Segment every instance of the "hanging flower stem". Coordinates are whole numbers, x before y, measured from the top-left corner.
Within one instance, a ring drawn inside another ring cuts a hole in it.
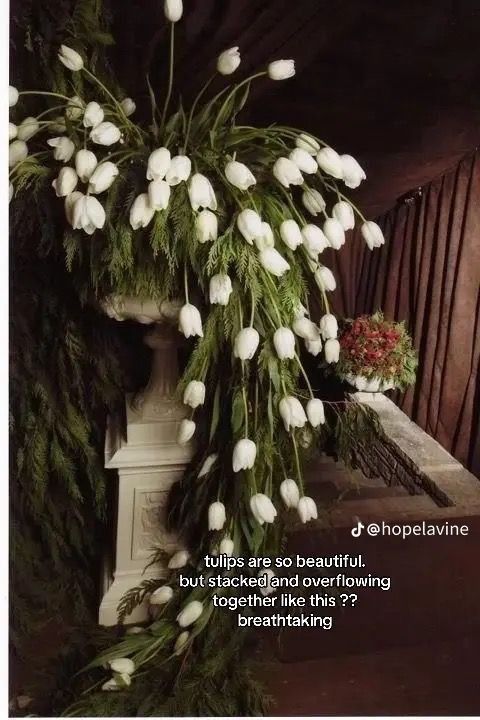
[[[163,109],[160,130],[162,134],[165,127],[166,121],[166,117],[171,96],[173,84],[174,56],[174,47],[175,23],[171,22],[170,27],[170,47],[169,70],[169,75],[167,91],[166,95]]]

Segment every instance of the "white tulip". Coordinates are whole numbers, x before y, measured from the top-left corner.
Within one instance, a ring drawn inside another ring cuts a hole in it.
[[[228,556],[232,556],[234,552],[235,547],[234,542],[229,536],[224,536],[219,545],[219,554],[225,554]]]
[[[129,220],[131,227],[135,230],[146,227],[149,224],[153,217],[155,212],[154,208],[150,205],[149,198],[147,193],[142,193],[136,197],[130,209]]]
[[[363,169],[353,156],[345,154],[340,157],[341,163],[343,180],[346,186],[353,189],[358,187],[363,180],[366,179],[366,175]]]
[[[75,160],[75,166],[77,174],[82,182],[87,182],[90,178],[97,165],[97,159],[94,153],[85,149],[81,149],[76,153]]]
[[[58,58],[62,63],[68,69],[72,71],[79,71],[84,67],[84,63],[82,58],[80,54],[71,48],[65,45],[61,45],[60,50],[58,54]]]
[[[257,350],[260,338],[256,329],[252,327],[247,327],[239,331],[234,340],[234,356],[242,360],[251,360]]]
[[[296,318],[300,318],[308,314],[308,311],[306,307],[298,300],[297,301],[294,310],[294,317]]]
[[[290,153],[289,158],[303,173],[310,174],[316,173],[318,169],[317,163],[313,157],[307,151],[300,148],[296,148]]]
[[[250,499],[250,506],[252,513],[259,524],[263,525],[265,522],[269,524],[273,523],[277,515],[277,511],[269,497],[262,493],[255,493]]]
[[[325,357],[326,362],[330,364],[332,363],[336,363],[339,361],[340,347],[339,341],[336,339],[331,338],[331,339],[326,340],[324,347]]]
[[[267,596],[275,592],[276,588],[271,586],[271,581],[275,576],[274,571],[269,568],[264,568],[259,571],[258,576],[260,578],[264,576],[267,578],[265,587],[260,587],[260,592],[263,596]]]
[[[150,182],[148,188],[148,196],[150,205],[155,211],[159,210],[163,210],[167,208],[169,203],[171,191],[170,186],[165,180],[159,179]]]
[[[214,191],[210,182],[207,177],[199,173],[195,173],[190,180],[188,191],[191,205],[193,210],[197,210],[201,207],[213,210],[217,210],[217,203]]]
[[[73,142],[67,137],[63,136],[64,137],[57,137],[46,140],[48,145],[54,148],[54,159],[58,161],[67,162],[70,160],[75,150],[75,146]]]
[[[178,636],[175,643],[174,648],[174,655],[181,655],[185,651],[191,634],[187,631],[182,631]]]
[[[321,424],[325,423],[325,419],[324,406],[321,400],[316,398],[312,398],[307,404],[306,409],[307,416],[310,424],[315,428]]]
[[[316,158],[319,167],[326,173],[335,178],[339,179],[343,178],[343,168],[342,161],[338,153],[333,149],[329,147],[324,147],[317,153]]]
[[[64,205],[66,218],[70,225],[73,227],[73,208],[77,200],[85,196],[81,191],[75,191],[65,197]]]
[[[273,232],[269,223],[262,221],[261,226],[261,235],[255,238],[254,243],[258,250],[261,251],[269,247],[274,247],[274,239]]]
[[[27,141],[37,133],[40,127],[38,120],[34,117],[27,117],[18,125],[17,130],[17,138],[20,140]]]
[[[307,423],[307,417],[303,408],[299,400],[293,396],[286,396],[280,400],[279,409],[280,414],[284,423],[285,429],[288,432],[292,428],[301,428]]]
[[[200,479],[208,474],[212,468],[218,458],[218,453],[213,453],[206,458],[201,467],[197,477]]]
[[[121,689],[120,685],[117,682],[115,678],[111,678],[101,685],[101,690],[104,691],[110,692],[114,691],[117,691]]]
[[[285,479],[280,486],[280,494],[284,503],[287,508],[296,508],[300,497],[299,487],[293,479]]]
[[[48,127],[48,132],[55,133],[62,133],[66,132],[66,125],[65,118],[61,116],[57,116],[51,123]]]
[[[295,319],[292,326],[294,331],[297,336],[301,337],[306,340],[315,341],[320,337],[320,332],[317,326],[309,319],[299,314]]]
[[[180,20],[182,16],[183,12],[183,7],[182,0],[165,0],[164,5],[164,12],[166,17],[170,22],[174,23]]]
[[[91,130],[89,137],[95,144],[99,144],[105,146],[109,146],[118,142],[121,138],[121,133],[119,128],[111,122],[108,121],[102,122]]]
[[[291,185],[303,185],[304,180],[302,175],[296,164],[292,162],[289,158],[281,157],[275,161],[273,168],[273,173],[275,177],[283,186],[287,188]]]
[[[162,147],[153,151],[148,158],[146,176],[148,180],[163,180],[171,165],[171,155],[169,149]]]
[[[321,229],[315,225],[311,224],[307,224],[302,228],[301,232],[303,240],[303,243],[309,255],[313,259],[317,259],[319,254],[323,252],[329,245],[328,241]]]
[[[52,181],[52,186],[55,190],[57,197],[64,197],[74,191],[78,181],[78,177],[74,169],[70,167],[65,167],[60,170],[56,179]]]
[[[161,605],[165,604],[171,600],[174,596],[174,592],[172,588],[167,585],[158,588],[150,595],[149,601],[150,605]]]
[[[168,569],[180,569],[186,566],[190,558],[189,552],[185,550],[180,550],[172,555],[168,563]]]
[[[313,499],[304,495],[299,501],[297,510],[301,521],[304,524],[313,519],[318,519],[318,513],[316,505]]]
[[[314,188],[307,188],[302,194],[302,202],[304,206],[308,211],[311,215],[315,216],[321,213],[325,210],[326,205],[325,201],[319,191]]]
[[[334,218],[338,220],[341,224],[344,230],[349,230],[354,228],[355,222],[354,212],[351,204],[345,201],[339,201],[333,206],[332,210],[332,214]]]
[[[191,439],[195,433],[196,425],[194,421],[188,419],[184,419],[180,422],[179,426],[176,440],[178,445],[184,445],[188,443]]]
[[[282,222],[280,226],[280,234],[283,241],[293,252],[297,247],[303,243],[301,231],[296,221],[292,219],[287,219]]]
[[[220,53],[217,60],[217,71],[223,75],[228,75],[233,73],[240,66],[241,59],[238,46],[235,46]]]
[[[94,194],[100,194],[110,187],[119,173],[118,167],[112,161],[105,161],[98,165],[95,169],[89,180],[89,191]]]
[[[296,139],[295,143],[297,147],[307,152],[311,155],[315,155],[320,149],[320,145],[317,140],[306,134],[302,133]]]
[[[323,315],[319,323],[319,327],[324,340],[337,338],[338,330],[338,323],[336,318],[332,313],[328,313]]]
[[[96,101],[90,101],[86,106],[84,113],[83,120],[83,124],[85,128],[91,127],[93,128],[98,126],[104,119],[104,112],[101,106]]]
[[[28,149],[27,145],[24,141],[20,140],[14,140],[9,146],[9,167],[13,167],[27,158],[28,154]]]
[[[9,141],[10,141],[14,140],[17,136],[17,132],[18,132],[17,126],[13,123],[9,122]]]
[[[120,104],[125,115],[128,117],[134,113],[136,109],[136,104],[133,100],[132,98],[128,97],[122,100]]]
[[[361,229],[361,233],[366,242],[366,243],[370,250],[381,246],[385,243],[385,239],[382,231],[378,224],[373,221],[367,221],[362,224]]]
[[[195,380],[191,380],[187,385],[184,392],[183,397],[183,403],[195,409],[199,406],[204,404],[205,399],[206,389],[205,384],[201,381]]]
[[[109,664],[112,671],[117,673],[122,674],[132,675],[135,671],[135,663],[131,659],[127,658],[117,658],[110,661]]]
[[[223,529],[226,521],[226,513],[224,504],[222,502],[216,501],[209,506],[208,513],[208,523],[210,531],[217,531]]]
[[[230,296],[232,292],[232,285],[230,277],[224,274],[216,274],[210,279],[209,288],[209,298],[211,304],[218,304],[224,306],[228,304]]]
[[[336,288],[336,283],[335,278],[333,274],[330,269],[324,266],[320,266],[314,273],[314,278],[319,288],[324,291],[334,291]]]
[[[208,209],[203,209],[197,216],[195,222],[196,234],[198,241],[202,244],[211,241],[215,241],[218,236],[218,220],[216,215]]]
[[[338,250],[344,245],[345,241],[345,232],[340,222],[334,218],[329,218],[325,220],[323,227],[323,231],[328,240],[330,245],[333,249]]]
[[[14,187],[12,183],[13,182],[9,182],[9,203],[10,203],[13,197],[14,193]]]
[[[203,332],[201,316],[197,308],[193,304],[187,303],[182,306],[179,315],[179,329],[184,335],[187,338],[194,336],[203,337]]]
[[[77,120],[81,117],[84,111],[84,104],[80,97],[74,96],[68,100],[67,105],[66,111],[65,113],[68,119],[72,121]]]
[[[308,352],[315,357],[321,352],[323,346],[322,341],[320,335],[316,339],[312,340],[306,339],[305,342],[305,346]]]
[[[276,249],[271,247],[267,247],[259,253],[259,261],[263,268],[275,276],[280,277],[290,268],[290,265]]]
[[[12,107],[16,105],[18,101],[19,96],[19,92],[18,91],[15,87],[10,85],[9,88],[9,107]]]
[[[273,80],[282,80],[287,79],[295,75],[295,63],[293,59],[283,60],[284,59],[276,61],[270,63],[267,70],[269,78]]]
[[[96,229],[100,229],[104,226],[106,217],[104,208],[95,197],[83,195],[73,203],[72,210],[72,225],[74,229],[83,229],[86,233],[90,235],[94,233]]]
[[[168,169],[165,178],[170,186],[175,186],[179,184],[183,181],[187,181],[191,172],[191,161],[187,156],[181,155],[177,155],[172,158]]]
[[[293,332],[287,327],[280,327],[275,332],[273,338],[274,347],[278,356],[281,360],[286,359],[293,359],[295,356],[295,338]]]
[[[193,600],[188,603],[178,614],[176,620],[180,627],[184,628],[188,627],[197,621],[203,612],[203,603],[197,600]]]
[[[255,239],[262,236],[262,221],[259,215],[254,211],[250,209],[244,209],[239,214],[237,218],[237,225],[238,229],[246,241],[251,245]]]
[[[236,473],[243,469],[251,469],[255,463],[256,455],[256,446],[254,442],[246,437],[236,442],[233,452],[232,463],[233,471]]]
[[[246,165],[237,161],[229,161],[225,167],[225,174],[228,181],[240,190],[245,191],[251,186],[255,184],[256,180],[254,176]]]

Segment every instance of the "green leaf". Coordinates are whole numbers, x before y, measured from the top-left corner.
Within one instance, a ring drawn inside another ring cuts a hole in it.
[[[218,382],[216,388],[212,410],[212,413],[210,429],[209,442],[211,443],[216,431],[218,425],[220,414],[220,382]]]
[[[244,422],[244,407],[243,398],[241,393],[237,392],[234,398],[232,405],[231,425],[233,434],[236,435],[240,431],[243,426]]]

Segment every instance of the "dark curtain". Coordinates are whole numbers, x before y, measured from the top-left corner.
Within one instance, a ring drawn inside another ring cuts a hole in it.
[[[480,152],[474,152],[463,159],[455,169],[435,180],[378,220],[388,241],[382,251],[369,252],[359,234],[353,234],[344,252],[335,254],[335,270],[340,286],[336,309],[350,316],[382,309],[387,317],[406,321],[419,354],[419,366],[416,385],[397,399],[400,406],[415,421],[472,471],[480,476],[480,433],[479,426],[480,404],[479,373],[480,339]]]

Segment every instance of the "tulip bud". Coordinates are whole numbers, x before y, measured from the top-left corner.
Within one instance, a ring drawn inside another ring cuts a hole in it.
[[[344,230],[354,229],[355,221],[354,212],[352,207],[349,202],[343,201],[339,201],[333,206],[332,210],[332,214],[334,218],[340,222]]]
[[[95,197],[82,195],[73,203],[72,210],[72,225],[74,229],[83,229],[86,233],[90,235],[94,233],[96,229],[101,229],[104,225],[106,217],[104,208]]]
[[[273,232],[270,225],[266,222],[262,221],[261,226],[261,235],[254,239],[254,243],[258,250],[261,251],[269,247],[274,247],[274,239]]]
[[[295,220],[291,219],[287,219],[281,223],[280,230],[280,234],[283,241],[293,252],[303,241],[302,235],[299,227]]]
[[[280,494],[284,503],[287,508],[296,508],[298,504],[300,495],[298,487],[296,483],[293,479],[285,479],[280,486]]]
[[[38,120],[34,117],[26,117],[20,124],[17,128],[17,138],[26,142],[37,133],[40,127]]]
[[[91,127],[93,128],[98,126],[103,121],[104,117],[104,112],[99,103],[93,101],[88,103],[84,111],[83,124],[85,128]]]
[[[316,260],[319,254],[325,250],[329,246],[328,241],[321,229],[315,225],[311,224],[306,224],[301,231],[304,245],[310,257]]]
[[[265,523],[272,524],[277,516],[277,511],[269,497],[262,493],[256,493],[250,499],[250,507],[254,517],[261,526]]]
[[[171,557],[168,563],[168,569],[180,569],[186,566],[190,558],[190,554],[185,550],[180,550],[175,553]]]
[[[256,329],[252,327],[247,327],[239,331],[234,340],[234,356],[242,360],[251,360],[253,357],[258,347],[259,341],[259,335]]]
[[[166,17],[168,21],[174,23],[180,20],[182,16],[183,12],[183,7],[182,0],[165,0],[164,5],[164,12]]]
[[[65,45],[61,45],[60,50],[58,54],[59,59],[62,63],[68,69],[72,71],[80,71],[84,67],[84,63],[82,58],[80,54],[71,48]]]
[[[314,278],[319,288],[323,291],[334,291],[336,288],[336,282],[333,274],[330,269],[324,266],[320,266],[314,273]]]
[[[52,182],[52,186],[55,190],[57,197],[63,197],[70,194],[74,191],[78,181],[78,177],[74,169],[70,167],[65,167],[60,170],[57,178]]]
[[[183,419],[179,425],[177,436],[177,443],[180,445],[184,445],[188,443],[195,433],[196,425],[194,421],[187,419]]]
[[[219,545],[219,553],[224,554],[228,556],[232,556],[234,552],[235,547],[234,542],[229,536],[225,536],[221,541]]]
[[[325,201],[319,191],[313,188],[307,188],[302,194],[302,202],[304,206],[308,211],[311,215],[315,216],[321,213],[325,210],[326,205]]]
[[[201,467],[197,477],[199,479],[205,476],[209,473],[216,461],[218,457],[218,453],[213,453],[206,458]]]
[[[117,682],[115,678],[110,678],[109,680],[102,684],[101,689],[103,691],[111,692],[112,691],[116,691],[120,690],[120,686]]]
[[[319,324],[320,330],[324,340],[337,338],[338,330],[338,323],[336,318],[333,314],[327,313],[320,320]]]
[[[317,326],[309,319],[303,316],[299,315],[295,319],[292,326],[294,331],[296,335],[303,338],[303,339],[312,341],[317,340],[320,336],[319,330]]]
[[[105,161],[96,167],[91,176],[89,182],[89,191],[94,194],[100,194],[110,187],[119,173],[118,167],[112,161]]]
[[[273,173],[275,177],[283,186],[287,188],[291,185],[303,185],[304,180],[302,175],[296,164],[292,162],[289,158],[283,157],[279,157],[276,161],[273,167]]]
[[[326,362],[330,364],[332,363],[336,363],[339,361],[340,347],[339,341],[336,339],[327,339],[324,346],[325,358]]]
[[[153,217],[155,212],[154,208],[150,205],[149,198],[147,193],[139,194],[134,201],[130,210],[129,219],[131,227],[135,230],[146,227],[149,224]]]
[[[173,589],[169,585],[164,585],[156,589],[151,595],[149,599],[150,605],[161,605],[165,604],[170,601],[173,597],[174,593]]]
[[[203,209],[197,216],[195,222],[196,233],[198,241],[202,244],[209,241],[216,241],[218,234],[218,222],[217,217],[214,213],[207,209]]]
[[[228,75],[233,73],[240,66],[241,59],[238,45],[222,52],[218,57],[217,62],[217,71],[223,75]]]
[[[16,105],[18,101],[19,96],[19,92],[18,91],[15,87],[10,85],[9,88],[9,107],[12,107]]]
[[[273,338],[274,347],[278,356],[281,360],[286,359],[293,359],[295,356],[295,338],[293,332],[287,327],[280,327],[275,332]]]
[[[235,444],[233,452],[232,463],[233,471],[236,473],[243,469],[251,469],[255,463],[256,455],[256,446],[254,442],[247,438],[245,438],[240,440]]]
[[[199,173],[195,173],[190,180],[188,191],[191,205],[193,210],[197,210],[201,207],[208,208],[212,210],[217,210],[217,203],[214,191],[210,182],[207,177]]]
[[[148,180],[161,180],[165,178],[166,174],[170,167],[171,163],[171,157],[170,152],[166,147],[161,147],[151,153],[148,159],[146,176]]]
[[[84,104],[82,100],[77,96],[72,96],[67,103],[66,114],[67,118],[72,121],[79,119],[83,113],[84,109]]]
[[[204,404],[205,398],[206,389],[205,385],[202,381],[192,380],[187,385],[184,392],[183,397],[183,403],[195,409],[199,406]]]
[[[316,173],[318,169],[317,163],[313,157],[307,151],[300,148],[296,148],[290,153],[289,158],[303,173],[310,174]]]
[[[294,316],[295,318],[299,318],[303,317],[308,314],[308,311],[306,307],[305,307],[298,299],[294,308]]]
[[[133,100],[132,98],[128,97],[122,100],[120,104],[125,115],[128,117],[134,113],[136,109],[136,104]]]
[[[289,270],[290,266],[289,264],[275,248],[267,247],[259,253],[259,261],[263,268],[277,277],[281,277],[285,272]]]
[[[366,179],[366,174],[355,158],[347,154],[345,154],[340,157],[343,180],[346,186],[353,189],[358,187],[363,180]]]
[[[385,243],[385,239],[382,231],[378,224],[372,221],[367,221],[362,224],[361,229],[361,233],[366,242],[366,243],[370,250],[372,250],[377,247],[379,247]]]
[[[254,211],[250,209],[244,209],[239,214],[237,218],[237,225],[238,229],[246,241],[251,245],[255,239],[262,236],[262,222],[260,216]]]
[[[317,140],[306,134],[301,133],[296,139],[295,143],[297,147],[307,152],[311,155],[315,155],[320,149],[320,145]]]
[[[333,218],[328,218],[323,225],[323,231],[325,235],[328,240],[331,247],[336,250],[340,249],[345,242],[345,233],[343,228],[340,222]]]
[[[135,663],[131,659],[127,658],[115,658],[109,662],[110,667],[112,671],[117,673],[122,674],[132,675],[135,671]]]
[[[326,173],[337,179],[343,178],[343,168],[341,159],[338,153],[330,147],[324,147],[317,153],[316,158],[319,167]]]
[[[197,600],[193,600],[188,603],[178,614],[176,619],[178,624],[183,628],[187,627],[191,625],[196,622],[203,612],[203,603]]]
[[[13,123],[9,122],[9,141],[10,141],[14,140],[17,136],[17,132],[18,132],[17,126]]]
[[[323,345],[320,336],[314,340],[305,339],[305,346],[308,352],[315,357],[321,352]]]
[[[159,210],[163,210],[167,208],[169,203],[171,191],[170,186],[165,180],[157,179],[149,183],[148,190],[149,205],[156,211]]]
[[[192,336],[198,336],[203,337],[203,332],[201,316],[197,308],[193,304],[187,303],[181,307],[179,315],[179,329],[187,339]]]
[[[65,163],[70,160],[75,150],[75,145],[69,138],[65,137],[56,137],[47,140],[47,144],[54,148],[54,159]]]
[[[275,573],[269,568],[263,568],[259,571],[258,576],[259,578],[266,577],[266,586],[259,586],[260,592],[263,596],[267,596],[275,592],[276,588],[272,587],[271,580],[275,577]]]
[[[74,191],[74,192],[66,196],[64,203],[66,219],[73,228],[73,208],[77,200],[85,196],[81,191]]]
[[[307,403],[306,410],[307,416],[310,423],[314,428],[318,427],[321,424],[325,423],[325,418],[323,402],[319,399],[313,398]]]
[[[92,129],[90,133],[90,138],[95,144],[99,144],[105,146],[109,146],[118,142],[121,137],[121,133],[118,127],[112,123],[107,121],[101,123]]]
[[[292,428],[301,428],[307,423],[307,417],[303,408],[299,400],[293,396],[286,396],[280,400],[279,409],[280,414],[284,423],[285,429],[288,432]]]
[[[211,304],[217,304],[225,306],[228,304],[230,295],[232,292],[232,285],[230,277],[228,275],[220,274],[216,274],[210,279],[209,288],[209,296]]]
[[[226,521],[226,513],[224,504],[218,501],[213,503],[209,506],[208,515],[208,523],[210,531],[222,530]]]
[[[305,496],[300,499],[298,505],[298,512],[300,519],[303,524],[313,519],[318,519],[318,513],[316,505],[313,499],[309,497]]]
[[[188,631],[184,631],[179,634],[176,640],[174,647],[174,655],[181,655],[185,651],[190,637],[190,633]]]
[[[255,184],[256,180],[254,176],[246,165],[237,161],[229,161],[225,167],[225,174],[228,181],[240,190],[245,191],[251,186]]]
[[[66,133],[66,124],[64,116],[58,116],[48,125],[48,132],[55,133]]]
[[[281,60],[275,61],[270,63],[267,70],[269,78],[273,80],[282,80],[287,79],[295,75],[295,64],[294,60],[291,59],[287,60]]]
[[[175,186],[179,184],[183,181],[187,181],[191,172],[191,161],[187,156],[181,155],[177,155],[172,158],[168,169],[165,178],[170,186]]]

